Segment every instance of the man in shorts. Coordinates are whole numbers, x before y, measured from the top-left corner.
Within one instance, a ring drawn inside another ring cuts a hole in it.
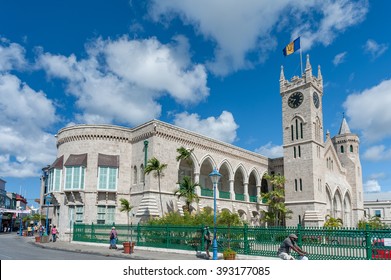
[[[296,252],[300,255],[301,258],[305,257],[306,254],[307,256],[307,252],[303,251],[296,243],[298,238],[295,234],[290,234],[281,244],[279,249],[278,250],[277,254],[281,259],[286,260],[294,260],[295,258],[290,254],[292,250]]]

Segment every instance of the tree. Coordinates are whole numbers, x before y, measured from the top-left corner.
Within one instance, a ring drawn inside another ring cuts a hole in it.
[[[223,225],[227,225],[228,229],[228,249],[230,249],[230,230],[231,226],[235,226],[242,225],[242,220],[241,222],[240,218],[237,213],[230,213],[228,210],[224,209],[223,209],[221,213],[219,215],[217,221],[217,223]]]
[[[326,220],[324,224],[324,227],[328,227],[337,228],[342,227],[343,223],[342,219],[340,218],[336,218],[332,217],[329,215],[327,215],[326,218]]]
[[[121,206],[119,210],[121,211],[119,212],[126,212],[127,214],[128,233],[127,236],[128,242],[129,240],[129,217],[130,213],[133,208],[133,206],[131,206],[129,201],[127,199],[121,198],[120,197],[120,202]]]
[[[374,216],[367,220],[366,222],[365,220],[360,220],[358,223],[358,228],[361,229],[366,229],[366,225],[368,225],[370,229],[382,229],[387,228],[387,225],[383,222],[381,221],[380,217]]]
[[[161,164],[159,160],[157,158],[153,157],[154,158],[149,159],[147,163],[147,165],[144,170],[144,173],[148,175],[149,173],[154,172],[154,174],[158,179],[158,186],[159,190],[160,202],[162,214],[163,214],[163,208],[161,192],[160,180],[163,175],[163,170],[167,168],[167,164]]]
[[[185,199],[187,211],[190,213],[191,211],[190,207],[192,202],[196,201],[198,204],[199,200],[199,196],[196,193],[196,187],[200,185],[197,182],[193,183],[190,177],[186,176],[185,176],[179,184],[179,189],[174,192],[174,194],[178,196],[178,198],[184,197]]]
[[[178,162],[182,160],[186,160],[186,161],[190,166],[192,165],[191,154],[192,153],[194,149],[187,149],[182,146],[183,147],[178,148],[177,151],[179,154],[176,158],[176,159]]]
[[[26,223],[34,222],[34,223],[39,221],[40,223],[41,221],[41,215],[37,213],[33,213],[35,214],[31,214],[27,216],[23,217],[22,222],[24,223],[28,222]]]
[[[271,191],[267,193],[262,194],[262,199],[266,201],[265,203],[268,207],[267,211],[263,210],[261,211],[263,215],[262,216],[261,221],[269,223],[268,225],[276,226],[285,225],[285,220],[291,218],[292,211],[285,206],[285,190],[284,192],[285,177],[278,175],[272,175],[266,174],[265,179],[269,181],[273,187]]]

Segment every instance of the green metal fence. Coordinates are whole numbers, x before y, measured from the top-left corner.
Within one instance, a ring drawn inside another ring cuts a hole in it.
[[[334,229],[326,228],[299,227],[230,227],[217,227],[218,252],[221,252],[229,246],[239,254],[262,256],[277,257],[276,253],[281,243],[291,232],[298,236],[298,244],[309,253],[309,258],[313,260],[346,260],[391,259],[391,245],[376,241],[383,240],[391,240],[391,229],[373,230],[369,229],[345,228]],[[138,224],[130,227],[126,225],[115,225],[118,233],[118,242],[133,241],[139,246],[175,249],[199,251],[204,251],[204,242],[202,236],[203,230],[202,226],[193,227],[189,226],[151,226]],[[73,241],[104,243],[109,243],[109,235],[112,225],[82,224],[74,224]]]

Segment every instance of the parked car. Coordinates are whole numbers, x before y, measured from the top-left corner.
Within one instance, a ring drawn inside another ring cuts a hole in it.
[[[386,238],[382,239],[376,239],[374,240],[372,246],[373,244],[372,255],[372,259],[386,259],[391,260],[391,238]]]

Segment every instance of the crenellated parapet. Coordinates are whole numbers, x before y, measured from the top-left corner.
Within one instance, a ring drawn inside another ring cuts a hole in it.
[[[62,144],[71,142],[84,141],[103,141],[125,143],[129,142],[131,138],[131,130],[127,128],[118,126],[106,125],[75,125],[77,126],[72,126],[61,129],[56,136],[57,138],[57,148],[59,148]]]
[[[317,77],[312,75],[312,67],[309,60],[309,55],[307,55],[307,60],[305,72],[302,75],[302,77],[297,76],[293,76],[289,82],[285,77],[284,70],[283,66],[281,66],[280,81],[280,92],[281,96],[290,91],[300,86],[302,86],[306,84],[310,84],[316,88],[317,88],[319,92],[323,92],[323,78],[321,73],[320,66],[318,66],[318,75]]]

